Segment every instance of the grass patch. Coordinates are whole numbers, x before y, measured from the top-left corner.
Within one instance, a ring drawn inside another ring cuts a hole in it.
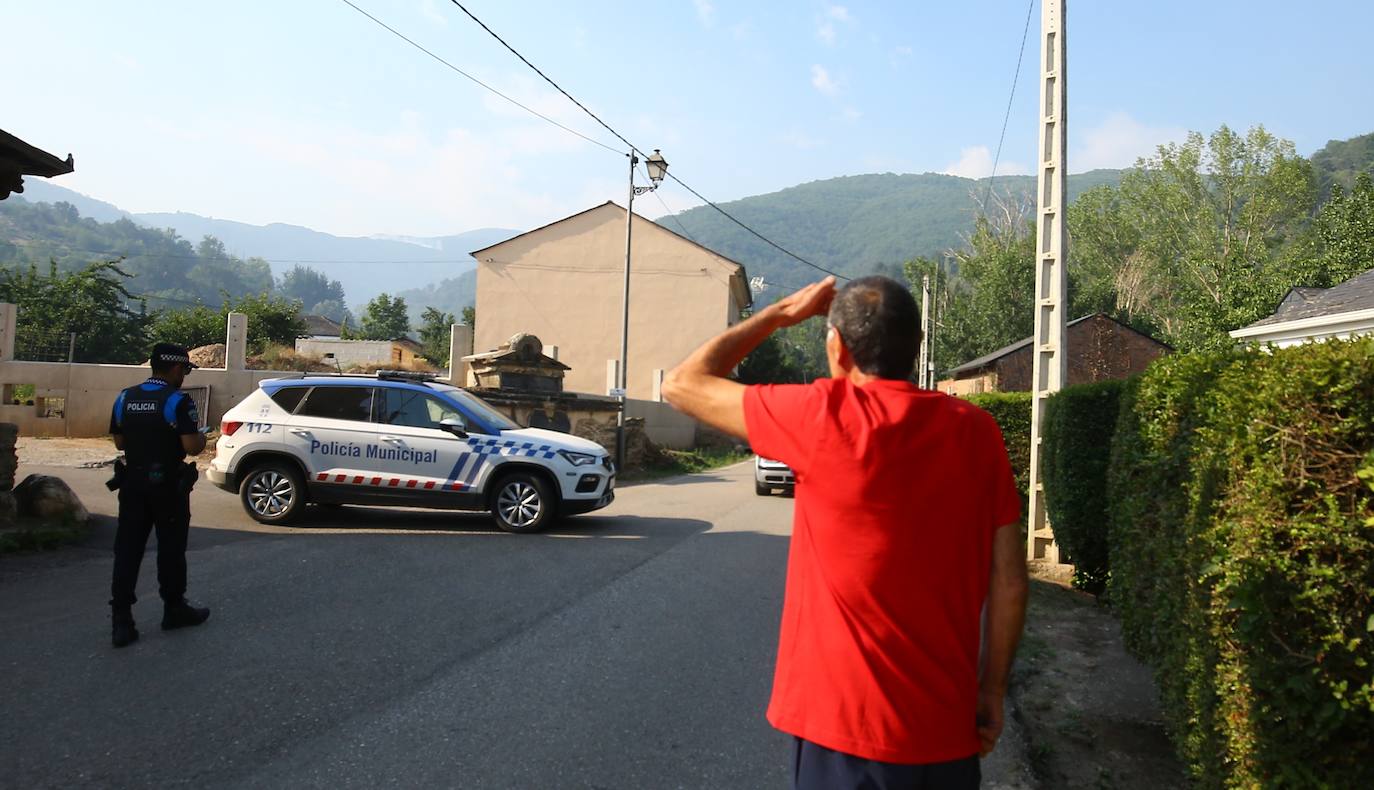
[[[626,482],[639,482],[692,473],[701,472],[734,464],[752,457],[752,453],[728,448],[713,447],[682,451],[664,449],[663,453],[669,459],[669,463],[629,471],[620,476],[620,480]]]
[[[83,523],[55,523],[33,522],[23,519],[16,527],[0,531],[0,554],[13,553],[25,551],[41,551],[54,549],[84,540],[88,534],[88,525]]]

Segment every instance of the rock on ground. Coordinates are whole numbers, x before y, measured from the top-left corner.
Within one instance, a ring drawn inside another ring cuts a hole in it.
[[[86,523],[90,517],[88,511],[73,491],[63,480],[51,476],[32,474],[25,478],[14,490],[13,495],[16,500],[19,515],[35,517],[47,521],[70,523]]]

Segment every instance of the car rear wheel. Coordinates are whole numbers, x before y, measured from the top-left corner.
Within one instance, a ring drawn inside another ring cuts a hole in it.
[[[547,483],[537,475],[526,472],[515,472],[500,479],[494,491],[491,504],[491,512],[498,526],[505,531],[515,533],[532,533],[544,528],[553,518],[556,505]]]
[[[240,486],[240,497],[246,512],[256,521],[267,524],[285,524],[291,522],[299,515],[305,504],[305,491],[298,471],[285,462],[270,461],[252,469],[243,479]]]

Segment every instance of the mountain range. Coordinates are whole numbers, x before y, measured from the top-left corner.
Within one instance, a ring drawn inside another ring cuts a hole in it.
[[[720,204],[721,209],[787,250],[783,252],[707,205],[657,219],[658,224],[744,264],[751,278],[763,278],[759,301],[767,301],[823,275],[788,252],[822,268],[849,276],[875,272],[898,274],[902,262],[918,256],[935,257],[962,245],[990,192],[1012,202],[1033,196],[1034,176],[1002,176],[993,183],[943,174],[885,174],[833,177]],[[343,237],[281,223],[260,226],[180,212],[135,214],[40,179],[29,179],[23,200],[70,203],[84,216],[106,222],[127,219],[148,228],[166,228],[193,242],[208,234],[219,238],[232,255],[265,258],[278,275],[299,262],[342,282],[349,303],[357,307],[382,291],[405,299],[414,317],[429,305],[458,315],[475,297],[475,262],[467,252],[485,247],[521,232],[513,229],[484,228],[442,237]],[[1374,134],[1329,143],[1311,157],[1323,190],[1333,183],[1353,184],[1354,174],[1374,167]],[[1118,183],[1125,170],[1096,170],[1069,176],[1069,200],[1098,185]]]
[[[82,216],[109,223],[125,218],[147,228],[168,229],[195,243],[208,234],[221,240],[229,253],[242,258],[255,257],[265,258],[277,276],[298,264],[309,266],[341,282],[350,303],[363,304],[379,293],[397,291],[397,266],[404,266],[404,285],[433,283],[475,268],[475,261],[467,252],[494,244],[520,232],[511,229],[483,228],[441,237],[344,237],[284,223],[256,225],[186,213],[134,213],[43,180],[27,178],[22,199],[32,202],[70,202]]]

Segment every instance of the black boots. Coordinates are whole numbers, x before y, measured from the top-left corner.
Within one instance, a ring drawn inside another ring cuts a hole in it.
[[[171,630],[186,627],[198,626],[206,621],[210,615],[210,608],[192,607],[186,600],[182,600],[175,602],[164,602],[164,615],[161,625],[162,630]]]
[[[113,607],[112,612],[112,643],[115,648],[121,648],[130,645],[139,638],[139,633],[135,626],[130,607]]]
[[[208,619],[210,612],[209,608],[194,607],[183,599],[176,602],[164,602],[164,615],[161,626],[164,631],[200,625]],[[112,643],[115,648],[125,647],[138,640],[139,634],[129,606],[113,606],[112,611]]]

